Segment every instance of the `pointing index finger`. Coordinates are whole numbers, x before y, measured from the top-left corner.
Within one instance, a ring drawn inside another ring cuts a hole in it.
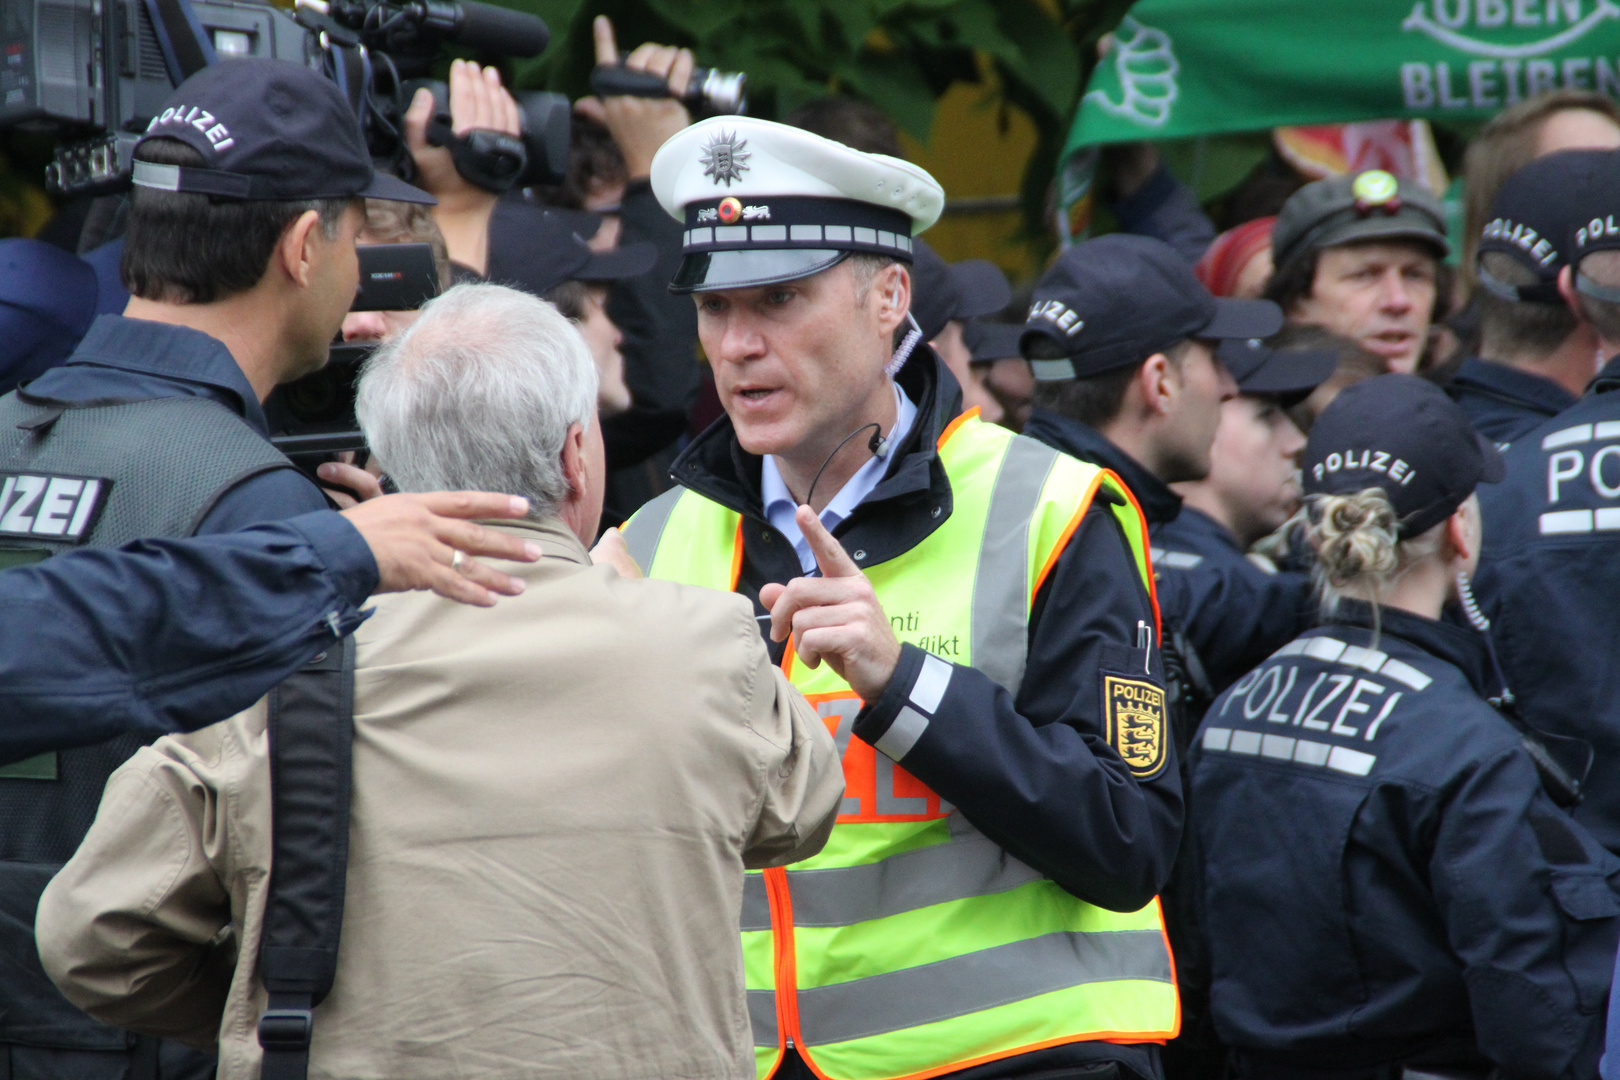
[[[807,505],[800,505],[796,512],[796,521],[809,544],[824,578],[860,576],[861,572],[847,553],[821,522],[817,514]]]
[[[618,65],[619,60],[612,22],[605,16],[599,15],[593,21],[593,34],[597,65]]]

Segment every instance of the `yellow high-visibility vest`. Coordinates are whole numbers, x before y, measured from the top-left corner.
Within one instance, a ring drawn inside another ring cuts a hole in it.
[[[917,1080],[1030,1051],[1080,1040],[1163,1041],[1179,1028],[1179,998],[1158,899],[1136,912],[1116,913],[1082,901],[1001,849],[888,756],[850,734],[861,700],[825,663],[813,670],[796,661],[790,640],[783,669],[825,720],[843,756],[847,791],[838,821],[822,853],[789,867],[747,874],[741,919],[747,989],[758,1078],[769,1077],[790,1045],[826,1080]],[[1146,587],[1152,591],[1146,524],[1128,491],[1115,475],[978,420],[973,409],[940,436],[939,453],[951,485],[953,513],[914,549],[865,571],[900,638],[988,675],[1015,695],[1023,677],[1029,612],[1036,594],[1100,487],[1106,487]],[[644,507],[625,527],[627,545],[650,577],[734,590],[742,560],[741,516],[702,496],[677,488]]]

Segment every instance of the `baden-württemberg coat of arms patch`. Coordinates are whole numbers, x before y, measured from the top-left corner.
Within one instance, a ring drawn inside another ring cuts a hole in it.
[[[1167,762],[1166,709],[1165,691],[1149,680],[1104,673],[1102,693],[1108,741],[1137,779],[1148,779],[1158,774]]]

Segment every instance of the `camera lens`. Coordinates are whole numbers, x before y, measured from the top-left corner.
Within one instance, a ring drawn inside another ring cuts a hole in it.
[[[742,114],[746,108],[745,86],[746,74],[739,72],[727,72],[716,69],[694,68],[688,84],[688,90],[685,99],[688,104],[705,106],[712,112],[719,114]]]

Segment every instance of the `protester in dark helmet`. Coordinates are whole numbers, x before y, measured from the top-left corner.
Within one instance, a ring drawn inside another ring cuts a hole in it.
[[[1410,376],[1384,375],[1346,389],[1317,419],[1305,451],[1306,535],[1314,550],[1326,624],[1294,640],[1232,686],[1208,711],[1193,753],[1192,779],[1216,1026],[1245,1078],[1369,1080],[1400,1074],[1590,1079],[1602,1047],[1605,997],[1620,931],[1620,863],[1553,803],[1519,732],[1485,700],[1502,692],[1483,634],[1441,620],[1444,606],[1470,601],[1468,577],[1479,557],[1482,526],[1474,487],[1502,479],[1501,457],[1438,387]]]
[[[1576,228],[1575,209],[1590,200],[1583,190],[1602,174],[1613,151],[1571,150],[1540,157],[1506,179],[1477,241],[1476,300],[1481,332],[1480,357],[1465,357],[1446,387],[1484,435],[1503,447],[1573,404],[1604,360],[1591,324],[1576,318],[1557,287]]]
[[[1429,328],[1441,302],[1437,282],[1440,260],[1449,252],[1444,214],[1438,202],[1418,185],[1377,169],[1313,182],[1293,194],[1281,210],[1272,231],[1273,272],[1263,294],[1280,305],[1290,322],[1320,325],[1383,357],[1389,371],[1413,372],[1428,345]]]

